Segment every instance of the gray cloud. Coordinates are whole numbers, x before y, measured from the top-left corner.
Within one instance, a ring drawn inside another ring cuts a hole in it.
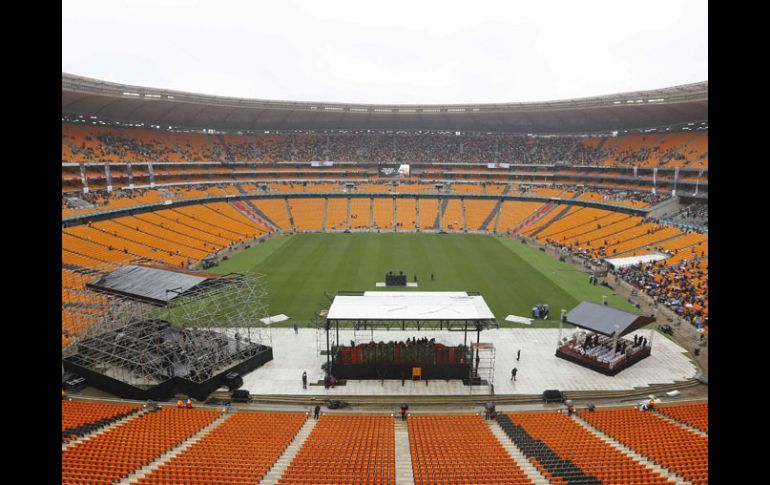
[[[191,0],[123,0],[119,1],[65,0],[62,6],[62,71],[118,82],[221,95],[273,99],[379,103],[453,103],[539,101],[655,88],[706,80],[708,71],[707,3],[702,1],[594,2],[531,2],[465,1],[421,2],[397,0],[376,3],[355,1],[207,2]]]

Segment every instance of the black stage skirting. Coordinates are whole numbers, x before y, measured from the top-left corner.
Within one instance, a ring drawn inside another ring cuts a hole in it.
[[[365,380],[372,379],[401,379],[412,380],[412,371],[415,365],[385,364],[334,364],[332,372],[335,378],[340,379]],[[425,366],[421,366],[422,372],[422,379],[442,379],[446,380],[455,379],[467,379],[470,374],[471,368],[470,364],[445,364],[447,365]]]
[[[174,377],[156,385],[146,388],[140,388],[91,370],[67,359],[62,360],[65,371],[76,373],[87,379],[88,385],[122,398],[138,400],[151,400],[163,401],[172,397],[178,393],[188,395],[199,401],[205,401],[212,392],[227,385],[224,377],[232,371],[243,375],[259,367],[273,359],[272,347],[263,346],[264,350],[247,360],[227,369],[205,381],[198,383],[179,377]]]
[[[623,370],[632,366],[650,355],[650,347],[648,346],[632,354],[628,359],[619,361],[610,369],[609,364],[600,362],[594,359],[579,356],[567,351],[563,351],[562,348],[557,349],[556,356],[608,376],[614,376]]]

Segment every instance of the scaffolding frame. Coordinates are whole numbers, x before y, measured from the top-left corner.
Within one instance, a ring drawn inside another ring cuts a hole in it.
[[[66,287],[69,296],[77,296],[81,301],[62,300],[63,319],[67,313],[70,328],[76,329],[76,334],[63,350],[63,358],[87,369],[139,388],[153,387],[175,377],[182,377],[194,383],[200,383],[271,348],[272,341],[270,327],[262,322],[268,313],[266,277],[260,274],[213,276],[206,283],[175,297],[165,306],[138,300],[130,296],[101,292],[85,286],[88,282],[113,271],[122,265],[110,262],[100,267],[74,272],[63,283],[63,296]],[[179,289],[168,288],[166,293],[173,293]],[[176,269],[155,266],[160,269],[180,271]]]

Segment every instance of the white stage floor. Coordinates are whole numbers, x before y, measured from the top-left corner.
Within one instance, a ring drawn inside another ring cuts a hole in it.
[[[481,342],[492,342],[496,349],[494,386],[496,394],[539,394],[548,389],[567,391],[602,390],[625,390],[657,384],[673,383],[694,377],[698,370],[676,343],[656,333],[653,340],[651,356],[611,378],[556,357],[555,352],[559,329],[495,329],[481,332]],[[271,328],[274,360],[244,376],[244,388],[255,394],[327,395],[332,396],[357,395],[426,395],[481,394],[489,392],[487,386],[475,386],[473,391],[459,381],[435,380],[429,384],[407,381],[403,388],[400,380],[390,381],[348,381],[346,385],[326,390],[322,385],[308,385],[307,390],[302,389],[301,376],[303,371],[307,372],[309,384],[322,380],[323,374],[321,367],[327,358],[318,351],[316,329],[300,328],[298,335],[290,328]],[[437,342],[456,345],[463,342],[463,332],[382,330],[374,332],[374,341],[405,340],[412,337],[435,337]],[[348,343],[353,339],[353,330],[340,330],[340,341]],[[518,367],[517,382],[511,381],[511,368]],[[636,333],[650,339],[650,330],[644,330]],[[468,332],[468,340],[475,342],[475,332]],[[516,363],[516,352],[521,348],[521,359]],[[565,331],[562,336],[569,337],[573,330]],[[325,350],[325,333],[321,348]]]

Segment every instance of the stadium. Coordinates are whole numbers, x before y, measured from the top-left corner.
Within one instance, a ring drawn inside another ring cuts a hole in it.
[[[708,81],[657,89],[541,102],[454,104],[379,104],[291,101],[231,97],[120,83],[61,72],[62,484],[93,484],[706,484],[708,477]]]

